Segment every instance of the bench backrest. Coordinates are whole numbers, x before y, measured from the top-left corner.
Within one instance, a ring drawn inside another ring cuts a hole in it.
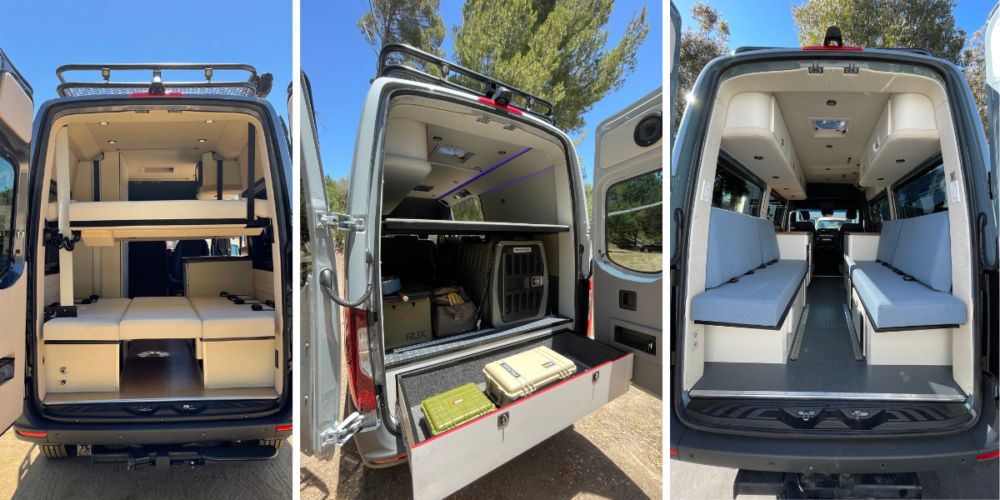
[[[768,220],[749,216],[713,207],[711,211],[706,264],[706,289],[717,287],[758,267],[764,262],[763,257],[759,220],[771,224]],[[777,247],[776,238],[773,246]]]
[[[891,265],[892,263],[903,221],[901,220],[892,220],[882,222],[879,241],[876,258],[881,261]]]
[[[903,220],[891,265],[896,268],[935,290],[949,292],[951,288],[951,260],[950,229],[948,212],[940,212]]]

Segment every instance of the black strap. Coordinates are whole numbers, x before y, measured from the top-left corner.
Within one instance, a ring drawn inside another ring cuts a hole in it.
[[[223,200],[223,160],[217,160],[217,200]]]
[[[255,225],[255,215],[254,206],[255,194],[254,190],[255,184],[255,154],[256,150],[255,143],[255,126],[252,124],[248,124],[247,163],[247,205],[247,225],[251,226]]]
[[[93,202],[98,202],[102,200],[100,195],[101,191],[100,186],[100,160],[93,160]]]

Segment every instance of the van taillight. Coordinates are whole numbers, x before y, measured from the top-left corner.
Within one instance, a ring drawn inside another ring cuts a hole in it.
[[[375,410],[377,406],[372,370],[367,312],[363,309],[345,309],[346,315],[345,321],[346,331],[344,343],[346,361],[348,365],[347,370],[350,381],[349,387],[355,408],[360,412],[365,412]]]
[[[26,437],[30,437],[43,438],[47,437],[47,432],[38,432],[24,431],[18,430],[17,432],[18,434]]]
[[[977,456],[977,460],[985,460],[993,458],[998,458],[996,457],[1000,456],[1000,451],[996,451],[991,453],[983,454]]]
[[[594,308],[593,295],[593,276],[588,280],[589,306],[588,316],[587,333],[587,338],[594,338],[593,325],[593,314]]]

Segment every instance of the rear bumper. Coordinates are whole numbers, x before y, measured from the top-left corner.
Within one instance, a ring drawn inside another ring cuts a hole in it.
[[[19,440],[40,444],[55,445],[62,444],[85,445],[160,445],[257,440],[274,440],[288,438],[293,434],[291,404],[286,404],[284,409],[272,416],[252,419],[119,424],[65,423],[48,420],[41,416],[26,399],[21,416],[13,424],[15,435]],[[277,431],[278,427],[290,426],[287,430]],[[24,433],[36,434],[38,436],[24,435]]]
[[[974,465],[979,456],[995,453],[998,448],[998,432],[1000,421],[995,400],[987,397],[981,405],[982,414],[976,424],[969,430],[943,436],[884,439],[792,439],[745,436],[708,432],[689,428],[679,421],[672,407],[670,413],[671,436],[670,459],[707,465],[764,472],[876,474],[935,471]],[[993,394],[992,384],[984,381],[991,389],[984,394]]]

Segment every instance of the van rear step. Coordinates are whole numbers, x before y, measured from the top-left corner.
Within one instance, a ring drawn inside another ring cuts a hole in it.
[[[734,482],[734,499],[741,495],[774,495],[781,499],[811,499],[822,498],[826,499],[865,498],[922,498],[922,490],[916,473],[862,474],[806,474],[752,471],[740,469]]]
[[[140,448],[126,448],[114,449],[103,446],[95,445],[89,448],[93,463],[128,463],[128,470],[140,470],[150,467],[161,469],[167,469],[172,465],[190,466],[191,467],[205,465],[206,461],[256,461],[274,459],[278,453],[278,448],[272,445],[248,446],[215,446],[189,447],[173,445],[162,445],[144,446]],[[85,447],[79,446],[77,452],[81,455],[85,454]]]

